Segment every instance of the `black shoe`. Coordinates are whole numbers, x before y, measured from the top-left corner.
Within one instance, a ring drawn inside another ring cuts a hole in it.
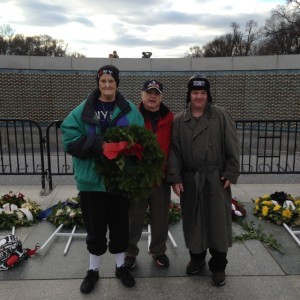
[[[128,269],[131,270],[135,269],[136,265],[135,260],[136,262],[136,257],[132,256],[126,256],[125,259],[125,264]]]
[[[169,259],[166,254],[156,255],[153,254],[152,256],[156,261],[157,264],[162,267],[168,267],[169,265]]]
[[[135,280],[132,275],[131,275],[126,267],[126,265],[125,264],[120,267],[116,267],[116,269],[115,274],[118,279],[121,279],[122,284],[126,287],[133,287],[135,284]]]
[[[220,271],[222,272],[214,272],[212,275],[212,284],[215,286],[221,286],[225,285],[226,281],[225,271]]]
[[[206,263],[205,260],[201,261],[191,260],[188,265],[187,264],[186,271],[187,275],[195,275],[199,273],[202,267],[204,267],[205,263]]]
[[[93,289],[96,282],[99,278],[99,274],[98,270],[93,270],[91,269],[87,271],[87,274],[82,283],[80,287],[80,290],[81,292],[86,294],[91,292]]]

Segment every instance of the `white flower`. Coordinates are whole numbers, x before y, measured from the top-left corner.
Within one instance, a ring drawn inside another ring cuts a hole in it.
[[[18,210],[18,206],[14,204],[11,204],[10,207],[11,210],[14,211]]]
[[[235,215],[239,216],[243,216],[241,212],[237,210],[234,211]]]
[[[59,216],[63,214],[64,213],[63,209],[58,209],[55,215],[55,216]]]
[[[78,204],[77,198],[70,198],[69,197],[68,202],[72,202],[73,203]]]
[[[10,204],[8,203],[5,203],[5,205],[4,203],[2,207],[4,208],[2,209],[6,211],[4,212],[9,211],[10,211]]]
[[[17,211],[16,213],[19,220],[23,219],[24,218],[24,214],[20,211]]]
[[[69,213],[69,217],[72,218],[76,216],[76,212],[74,210]]]

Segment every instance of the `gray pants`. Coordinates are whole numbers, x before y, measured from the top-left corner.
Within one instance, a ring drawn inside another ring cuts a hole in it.
[[[127,255],[132,256],[137,256],[139,252],[139,249],[137,245],[141,237],[146,210],[149,204],[151,231],[151,243],[149,249],[149,253],[157,255],[164,254],[167,248],[166,243],[168,236],[169,209],[171,193],[170,185],[163,183],[163,184],[153,189],[148,199],[140,200],[137,202],[130,204],[129,213],[129,246],[127,250]]]

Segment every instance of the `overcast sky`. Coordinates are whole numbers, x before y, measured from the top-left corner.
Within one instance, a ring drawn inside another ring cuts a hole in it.
[[[25,36],[48,35],[55,39],[61,39],[67,44],[70,52],[78,52],[88,57],[107,57],[113,50],[117,51],[120,57],[135,58],[141,57],[143,51],[152,51],[152,58],[173,57],[183,57],[191,46],[201,46],[211,41],[216,37],[232,31],[229,25],[233,22],[239,23],[243,32],[247,21],[252,20],[256,21],[260,27],[265,25],[265,20],[271,16],[271,10],[280,5],[285,5],[286,0],[157,0],[59,0],[0,0],[0,26],[9,25],[15,30],[15,34],[24,34]]]

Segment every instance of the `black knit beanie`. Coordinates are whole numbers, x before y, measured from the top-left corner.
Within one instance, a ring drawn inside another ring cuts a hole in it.
[[[118,88],[120,80],[119,77],[119,72],[118,68],[112,65],[104,65],[98,70],[96,79],[98,87],[99,85],[99,80],[102,75],[105,74],[111,75],[114,79]]]
[[[189,103],[190,101],[190,95],[192,90],[206,90],[208,94],[208,102],[212,102],[212,99],[210,91],[210,84],[208,80],[198,75],[191,77],[188,83],[188,89],[186,103]]]

